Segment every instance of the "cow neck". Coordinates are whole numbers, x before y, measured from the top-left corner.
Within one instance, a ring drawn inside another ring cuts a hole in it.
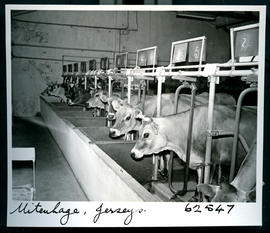
[[[156,121],[159,122],[160,128],[160,133],[162,133],[166,136],[167,140],[167,149],[170,150],[174,151],[181,159],[185,161],[186,159],[185,153],[182,148],[186,148],[186,143],[187,139],[186,134],[187,136],[187,130],[188,124],[182,122],[185,122],[186,114],[190,114],[187,112],[183,112],[185,113],[170,116],[162,118],[156,118]]]
[[[140,120],[136,119],[136,123],[135,124],[133,128],[132,126],[132,130],[139,131],[140,127],[142,123]]]
[[[248,191],[252,190],[256,184],[256,178],[255,180],[256,174],[256,142],[255,142],[250,149],[244,160],[243,160],[241,165],[234,179],[231,183],[231,185],[232,185],[239,190]]]

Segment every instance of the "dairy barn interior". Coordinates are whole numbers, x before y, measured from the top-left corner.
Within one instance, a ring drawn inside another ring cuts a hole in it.
[[[179,11],[76,11],[13,10],[11,14],[12,98],[12,193],[15,200],[64,201],[206,201],[256,201],[255,189],[256,181],[256,134],[258,63],[258,44],[259,12]],[[227,199],[222,200],[217,196],[222,191]],[[211,188],[219,186],[214,192]]]

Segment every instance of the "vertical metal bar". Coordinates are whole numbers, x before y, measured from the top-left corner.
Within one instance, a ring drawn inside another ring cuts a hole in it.
[[[214,104],[215,92],[216,78],[218,77],[212,76],[211,75],[210,80],[209,96],[208,111],[208,125],[207,127],[208,131],[212,131],[213,129],[213,124],[214,108]],[[212,136],[209,134],[207,134],[206,149],[205,162],[204,179],[204,183],[208,184],[210,180],[210,170],[211,154],[212,140]]]
[[[144,80],[143,87],[143,92],[142,96],[143,94],[142,101],[142,114],[144,114],[145,108],[146,93],[146,84]]]
[[[64,74],[63,70],[64,60],[64,55],[62,55],[62,74]],[[63,84],[65,84],[65,76],[63,76]]]
[[[178,87],[176,91],[175,96],[174,114],[176,114],[178,109],[178,104],[180,91],[185,88],[190,88],[191,90],[190,112],[189,117],[188,133],[187,137],[186,152],[185,150],[186,158],[185,171],[184,182],[182,190],[179,192],[175,189],[173,188],[172,181],[172,161],[169,161],[169,171],[168,178],[169,186],[170,190],[174,193],[179,193],[179,195],[184,195],[187,191],[187,187],[189,176],[189,172],[190,156],[192,137],[193,121],[194,105],[196,90],[197,89],[195,84],[193,82],[191,85],[187,83],[184,83]],[[171,153],[170,156],[170,160],[173,160],[173,153]]]
[[[164,77],[162,76],[157,76],[158,81],[157,96],[157,117],[160,117],[161,115],[161,102],[162,86],[163,79]],[[152,178],[153,180],[157,180],[158,166],[158,156],[154,154],[153,157],[153,171]]]
[[[173,164],[173,160],[174,152],[172,151],[171,150],[170,155],[168,166],[168,185],[170,190],[175,194],[178,192],[173,186],[172,184],[172,180]]]
[[[108,97],[110,98],[112,95],[112,76],[109,75],[108,78],[108,83],[109,81],[108,88]],[[109,121],[107,117],[106,120],[107,118],[107,127],[111,127],[112,123],[112,121]],[[111,111],[111,105],[112,104],[108,103],[108,115]]]
[[[87,88],[87,77],[86,76],[84,77],[85,83],[84,89],[86,90]]]
[[[157,117],[160,117],[161,115],[161,103],[162,87],[163,77],[161,76],[159,76],[157,77],[158,81],[157,96]]]
[[[95,75],[94,78],[94,87],[96,93],[97,90],[97,75]]]
[[[141,102],[141,82],[139,82],[138,87],[138,102]]]
[[[132,103],[131,102],[131,85],[132,79],[133,77],[129,75],[128,78],[128,104]]]
[[[202,60],[203,58],[204,47],[205,41],[205,36],[202,40],[202,45],[200,53],[199,67],[199,71],[201,71]]]
[[[231,161],[230,174],[229,178],[229,182],[231,182],[233,180],[235,172],[235,168],[236,158],[238,143],[239,128],[241,113],[241,109],[242,103],[244,98],[248,93],[257,91],[257,87],[250,87],[241,92],[241,93],[238,99],[237,104],[235,120],[235,126],[233,142],[232,154]]]
[[[176,91],[175,96],[174,102],[175,100],[174,105],[174,114],[176,114],[178,110],[178,106],[179,96],[181,90],[187,87],[187,85],[185,84],[183,84],[179,86]]]
[[[135,67],[139,66],[138,65],[138,52],[137,50],[136,57],[136,63]]]
[[[125,82],[121,81],[121,99],[124,99],[124,83]]]
[[[231,52],[231,59],[233,65],[234,62],[234,30],[232,27],[230,30],[230,38]]]
[[[170,70],[171,72],[171,67],[173,64],[173,60],[174,46],[175,48],[174,44],[176,43],[173,42],[171,46],[171,51],[170,58],[170,62],[169,67],[170,65]]]
[[[189,173],[190,155],[191,149],[192,135],[193,123],[194,107],[194,103],[196,91],[197,88],[193,82],[191,85],[191,101],[189,117],[188,133],[187,137],[186,152],[186,159],[185,170],[184,183],[182,191],[182,195],[184,195],[187,191],[187,186],[189,177]]]
[[[108,97],[110,98],[112,95],[112,78],[109,74],[108,79]]]
[[[35,201],[36,188],[36,184],[35,169],[35,160],[33,160],[33,184],[34,188],[33,192],[34,190],[33,194],[33,198]]]

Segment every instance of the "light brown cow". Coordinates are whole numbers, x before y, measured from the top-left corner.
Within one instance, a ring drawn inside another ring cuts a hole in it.
[[[166,150],[174,151],[178,155],[181,160],[186,161],[185,149],[186,147],[188,126],[189,110],[178,114],[159,118],[152,118],[141,116],[140,117],[143,121],[139,131],[139,138],[136,143],[131,152],[131,156],[135,159],[139,159],[146,155],[158,154],[159,153]],[[193,133],[192,138],[190,160],[190,169],[197,169],[199,183],[201,183],[202,173],[202,167],[205,165],[204,160],[206,147],[208,114],[208,106],[205,105],[194,107]],[[234,130],[235,118],[235,106],[216,105],[214,110],[213,129],[216,130],[222,130],[231,132]],[[232,149],[232,138],[222,138],[218,139],[214,139],[212,145],[212,163],[217,164],[230,164]],[[243,110],[241,114],[241,123],[240,121],[239,132],[250,146],[256,137],[256,115],[253,111]],[[245,156],[245,152],[240,143],[239,143],[236,167],[239,167]]]
[[[141,124],[141,120],[136,117],[142,113],[142,103],[136,103],[136,105],[132,104],[128,104],[124,101],[120,99],[112,99],[111,102],[113,107],[116,112],[115,117],[115,122],[112,128],[110,128],[110,137],[118,137],[129,132],[135,130],[137,132]],[[174,113],[174,96],[173,92],[168,94],[162,94],[161,103],[162,101],[161,112],[161,116],[166,116],[170,115]],[[157,96],[146,96],[144,107],[144,115],[151,117],[156,116],[156,110]],[[230,95],[223,93],[217,93],[215,96],[215,103],[218,104],[231,105],[235,105],[235,99]],[[189,95],[183,94],[179,97],[177,113],[188,110],[190,107],[190,102],[191,96]],[[209,95],[205,92],[196,96],[194,104],[196,106],[208,103]]]
[[[257,146],[256,142],[254,142],[242,164],[237,174],[234,179],[230,184],[222,183],[220,186],[207,184],[198,184],[198,191],[201,191],[205,195],[209,197],[211,202],[248,202],[255,201],[256,185],[256,152]]]

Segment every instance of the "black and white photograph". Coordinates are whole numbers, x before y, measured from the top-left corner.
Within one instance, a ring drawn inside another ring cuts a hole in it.
[[[266,6],[165,6],[37,5],[6,5],[7,107],[8,133],[8,205],[7,222],[8,226],[169,226],[258,226],[262,224],[262,186],[264,89],[265,25]]]

